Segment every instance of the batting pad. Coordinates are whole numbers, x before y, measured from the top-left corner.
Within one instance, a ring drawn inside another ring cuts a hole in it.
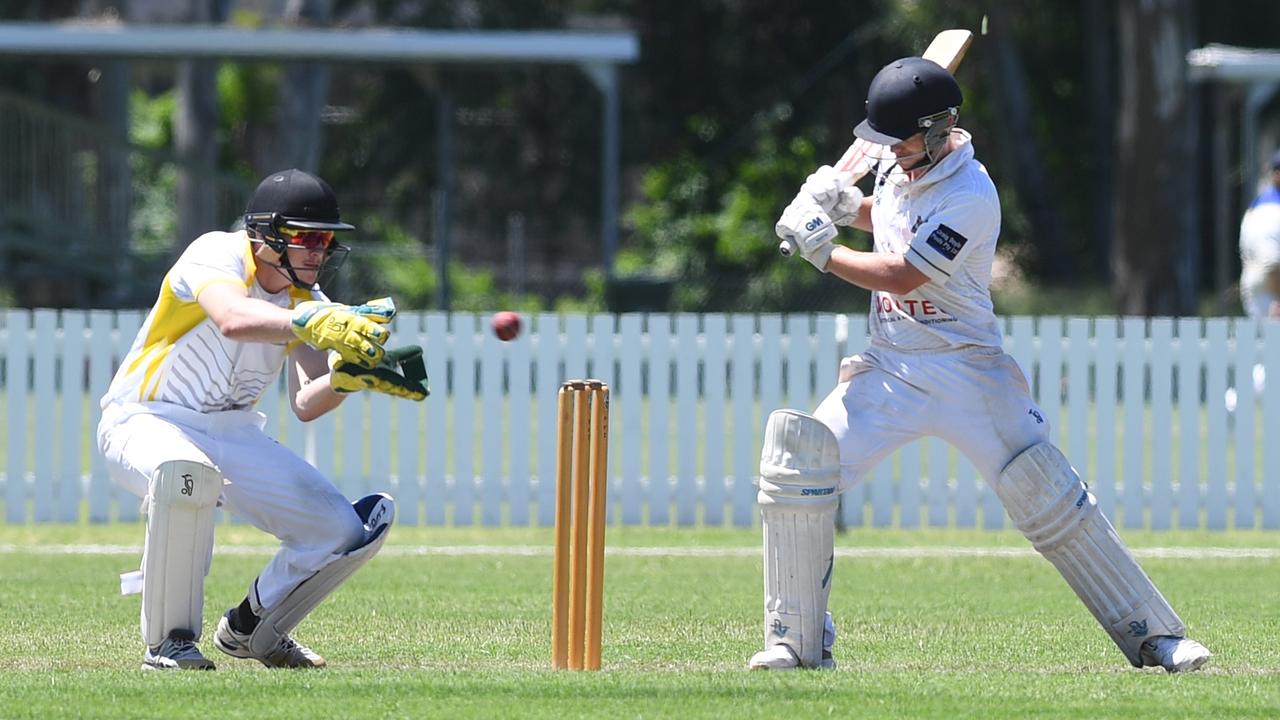
[[[822,661],[823,635],[834,560],[834,518],[838,502],[837,488],[840,474],[838,446],[834,433],[816,418],[793,410],[777,410],[768,417],[761,459],[758,496],[763,522],[765,647],[787,644],[805,667],[819,667]]]
[[[1148,638],[1159,636],[1184,637],[1183,623],[1133,557],[1063,454],[1050,443],[1039,443],[1021,453],[1003,469],[995,491],[1017,527],[1058,570],[1133,665],[1141,668],[1141,646]]]
[[[392,497],[384,493],[376,493],[364,497],[352,504],[366,526],[364,541],[324,567],[298,585],[274,608],[262,610],[259,622],[250,636],[249,645],[255,656],[263,657],[273,650],[281,637],[288,634],[322,601],[379,551],[385,541],[395,514],[395,505]]]
[[[214,535],[214,510],[222,489],[223,476],[216,468],[194,461],[176,460],[163,463],[156,468],[149,483],[147,520],[143,561],[142,632],[148,647],[156,647],[175,629],[189,630],[197,640],[201,636],[204,580],[210,569]]]

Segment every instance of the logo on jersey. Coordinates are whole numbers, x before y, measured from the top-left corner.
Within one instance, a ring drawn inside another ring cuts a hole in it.
[[[1036,409],[1032,408],[1033,409],[1029,409],[1028,414],[1034,418],[1038,424],[1043,424],[1044,422],[1043,416]]]
[[[927,238],[927,244],[948,260],[955,260],[967,241],[965,237],[944,224],[940,224]]]
[[[924,221],[922,216],[917,216],[917,217],[911,226],[910,231],[912,234],[916,233]]]

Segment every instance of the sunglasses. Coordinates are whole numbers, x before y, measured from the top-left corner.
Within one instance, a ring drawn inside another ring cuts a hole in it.
[[[278,229],[280,234],[290,246],[311,250],[326,250],[333,243],[335,232],[328,230],[311,230],[282,227]]]

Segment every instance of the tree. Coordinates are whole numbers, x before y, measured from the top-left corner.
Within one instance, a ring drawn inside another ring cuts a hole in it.
[[[1195,311],[1194,263],[1196,246],[1193,240],[1197,223],[1192,210],[1191,135],[1188,117],[1191,100],[1186,75],[1185,54],[1189,48],[1190,3],[1185,0],[1123,0],[1116,5],[1119,31],[1118,66],[1120,80],[1116,148],[1117,176],[1115,206],[1117,227],[1113,256],[1113,287],[1119,312],[1140,315],[1183,315]]]
[[[209,177],[217,166],[219,146],[216,142],[219,112],[216,79],[218,62],[211,60],[183,60],[177,64],[177,112],[174,122],[174,140],[176,154],[185,164],[179,175],[176,191],[178,223],[179,250],[201,234],[222,224],[215,206],[208,200],[216,195],[216,190]],[[188,20],[195,23],[220,23],[226,20],[230,0],[190,0]]]

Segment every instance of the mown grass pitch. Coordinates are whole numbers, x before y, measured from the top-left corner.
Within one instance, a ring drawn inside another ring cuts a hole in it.
[[[748,673],[744,661],[760,644],[761,567],[757,531],[610,529],[606,576],[604,673],[583,674],[549,671],[550,530],[395,528],[385,550],[300,627],[296,635],[328,659],[330,667],[317,671],[273,671],[219,654],[208,640],[219,614],[238,600],[267,557],[269,538],[246,526],[224,525],[207,590],[204,649],[220,666],[215,673],[142,673],[137,596],[119,597],[117,573],[136,567],[139,555],[128,547],[83,547],[89,544],[139,546],[141,524],[105,526],[0,526],[0,718],[106,717],[163,718],[675,717],[1204,718],[1280,717],[1280,533],[1125,533],[1135,549],[1175,546],[1191,557],[1142,557],[1142,562],[1198,638],[1217,654],[1205,672],[1180,676],[1131,668],[1053,570],[1015,534],[956,531],[855,530],[839,537],[837,561],[832,606],[840,631],[836,672]],[[1256,548],[1261,552],[1221,552],[1212,548]]]

